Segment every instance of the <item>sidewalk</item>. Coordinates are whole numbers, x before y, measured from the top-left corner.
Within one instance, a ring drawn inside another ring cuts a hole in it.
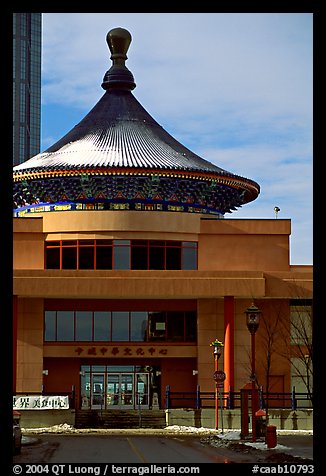
[[[308,432],[305,434],[299,433],[285,434],[279,433],[277,436],[277,440],[278,446],[282,446],[281,452],[282,451],[287,454],[291,454],[293,456],[300,456],[298,457],[313,459],[313,434]]]
[[[305,459],[309,459],[313,460],[313,431],[291,431],[293,432],[278,430],[277,433],[277,444],[275,448],[268,448],[264,438],[257,439],[256,443],[252,443],[250,440],[233,440],[233,442],[238,441],[263,451],[268,451],[269,454],[276,453],[281,453]]]

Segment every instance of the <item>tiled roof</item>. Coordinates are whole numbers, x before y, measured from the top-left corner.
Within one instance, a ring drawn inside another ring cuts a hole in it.
[[[15,172],[31,170],[58,169],[66,169],[102,167],[107,168],[116,167],[164,169],[176,170],[214,172],[221,174],[227,173],[222,169],[205,160],[192,152],[175,139],[150,116],[130,91],[118,90],[108,90],[86,117],[67,134],[55,144],[42,153],[13,168]]]
[[[25,203],[41,203],[49,196],[49,204],[68,196],[73,202],[83,195],[85,177],[92,182],[88,184],[87,200],[93,201],[100,197],[110,203],[122,196],[126,199],[135,200],[141,195],[144,201],[160,196],[163,205],[178,198],[178,203],[199,204],[222,214],[255,199],[261,190],[256,182],[227,171],[202,158],[180,143],[153,119],[131,92],[135,87],[133,75],[125,66],[126,55],[131,39],[130,33],[126,30],[118,28],[108,32],[107,40],[112,54],[113,64],[104,77],[102,85],[106,92],[90,112],[76,126],[57,142],[45,151],[14,167],[14,196],[19,198],[20,206]],[[117,191],[113,192],[116,186],[115,177],[120,177]],[[148,177],[153,179],[148,183]]]

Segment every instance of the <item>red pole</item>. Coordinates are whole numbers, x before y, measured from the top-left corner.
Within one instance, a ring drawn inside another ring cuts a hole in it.
[[[252,381],[252,403],[251,401],[252,409],[252,441],[256,443],[256,392],[255,371],[255,335],[254,331],[251,335],[252,358],[252,377],[251,375]]]
[[[215,429],[218,430],[218,384],[216,380],[215,386],[216,384],[215,393]],[[215,372],[219,371],[218,370],[218,356],[217,349],[214,350],[215,368]]]
[[[224,327],[225,331],[224,344],[224,369],[226,376],[224,383],[224,392],[229,392],[234,390],[234,296],[224,296]]]

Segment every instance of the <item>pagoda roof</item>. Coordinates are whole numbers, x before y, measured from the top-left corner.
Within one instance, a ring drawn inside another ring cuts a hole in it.
[[[15,205],[45,202],[54,203],[67,196],[74,202],[84,194],[85,180],[91,178],[92,184],[87,193],[87,201],[93,201],[100,196],[111,203],[116,199],[135,199],[134,190],[138,188],[137,196],[142,196],[144,200],[152,200],[154,195],[161,197],[162,203],[168,202],[173,197],[179,196],[179,201],[205,206],[222,214],[255,199],[260,191],[259,185],[254,181],[229,172],[204,159],[190,150],[178,141],[153,119],[131,92],[136,86],[132,74],[125,65],[126,54],[131,41],[131,34],[123,28],[116,28],[108,32],[107,39],[113,63],[105,75],[102,84],[105,93],[89,113],[63,137],[45,151],[14,167],[14,196],[19,198]],[[155,186],[146,182],[141,177],[154,178]],[[115,184],[118,176],[124,178],[124,183]],[[189,180],[189,187],[184,183]],[[116,188],[120,191],[116,196]]]
[[[233,175],[195,154],[175,139],[154,120],[130,91],[114,89],[106,92],[92,110],[85,116],[83,120],[62,138],[44,152],[37,155],[21,164],[14,167],[14,173],[37,172],[49,170],[71,170],[85,168],[140,168],[162,170],[173,170],[194,171]]]

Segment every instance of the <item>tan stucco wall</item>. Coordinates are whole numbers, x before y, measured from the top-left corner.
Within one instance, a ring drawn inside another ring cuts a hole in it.
[[[201,220],[201,232],[199,238],[199,255],[198,270],[257,270],[272,271],[289,270],[289,250],[290,220],[257,220],[235,219],[224,219],[220,220]]]
[[[43,322],[44,318],[43,309],[43,299],[20,298],[18,300],[17,309],[19,317],[18,319],[17,340],[17,383],[16,392],[41,392],[43,379]]]
[[[14,269],[44,269],[44,245],[43,222],[41,217],[39,218],[33,218],[25,220],[14,218],[14,225],[13,230],[14,230],[13,253],[13,265]]]
[[[265,296],[265,281],[262,273],[256,272],[243,273],[235,272],[228,272],[212,273],[193,271],[99,271],[49,270],[35,271],[25,270],[16,270],[14,274],[14,295],[54,298],[56,297],[102,299],[179,299],[208,298],[215,296],[233,295],[250,296]]]
[[[188,240],[193,240],[197,241],[197,237],[200,230],[200,217],[196,215],[191,215],[182,213],[156,212],[126,211],[79,211],[75,212],[67,212],[43,213],[44,231],[48,235],[47,239],[59,239],[59,235],[66,239],[73,236],[76,240],[76,233],[81,237],[91,237],[88,233],[93,233],[96,238],[103,237],[121,239],[142,237],[141,238]],[[159,233],[160,238],[156,235]]]

